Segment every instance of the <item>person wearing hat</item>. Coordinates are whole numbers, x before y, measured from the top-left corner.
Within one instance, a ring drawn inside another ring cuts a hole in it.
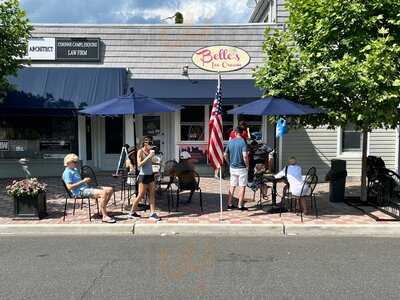
[[[245,189],[247,185],[248,177],[248,166],[249,168],[247,145],[242,136],[243,128],[239,126],[235,130],[236,136],[229,141],[225,149],[224,156],[225,160],[229,163],[230,169],[230,186],[228,196],[228,210],[238,208],[243,211],[248,210],[244,205],[244,201]],[[233,198],[236,187],[239,187],[238,203],[238,207],[233,205]]]
[[[70,153],[64,157],[64,163],[65,169],[62,176],[63,180],[68,188],[74,196],[78,197],[91,198],[99,199],[100,208],[102,216],[102,222],[109,223],[116,223],[115,219],[109,216],[106,208],[107,204],[111,197],[113,193],[112,187],[101,186],[101,187],[92,188],[87,184],[92,180],[88,177],[82,179],[79,171],[77,167],[78,166],[79,158],[76,154]]]
[[[149,195],[150,209],[150,214],[149,218],[152,220],[159,221],[162,219],[155,213],[155,180],[153,172],[153,159],[155,155],[155,151],[153,146],[153,142],[151,137],[144,137],[142,143],[142,148],[139,149],[137,153],[137,165],[139,169],[138,184],[139,188],[137,197],[134,199],[131,210],[128,215],[128,218],[133,219],[142,217],[137,213],[139,202],[143,199],[146,192],[147,191]]]
[[[290,157],[288,160],[288,165],[284,167],[281,171],[273,176],[278,179],[282,179],[286,181],[286,184],[283,189],[283,194],[282,199],[284,199],[286,195],[289,190],[293,196],[299,197],[299,202],[302,210],[304,214],[307,214],[307,208],[305,200],[302,196],[309,193],[308,185],[303,188],[304,180],[302,174],[302,170],[301,166],[299,166],[295,157]]]

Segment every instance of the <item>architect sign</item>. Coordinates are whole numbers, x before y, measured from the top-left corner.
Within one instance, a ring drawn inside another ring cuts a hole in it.
[[[198,67],[205,70],[213,72],[229,72],[238,70],[243,68],[250,63],[250,57],[247,52],[238,47],[226,46],[215,46],[205,47],[198,50],[193,54],[192,59],[193,63]]]
[[[55,38],[31,38],[28,42],[27,56],[23,59],[38,60],[55,60]]]

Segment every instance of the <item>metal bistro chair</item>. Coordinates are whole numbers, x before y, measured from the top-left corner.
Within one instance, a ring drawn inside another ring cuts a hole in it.
[[[75,208],[77,199],[81,199],[81,210],[83,206],[83,201],[84,197],[77,196],[73,195],[71,191],[68,188],[64,180],[61,177],[61,181],[65,190],[66,194],[64,209],[63,221],[65,221],[66,216],[67,212],[67,205],[68,199],[74,199],[73,214],[74,216],[75,212]],[[90,204],[91,198],[87,198],[88,200],[88,209],[89,219],[91,222],[91,202]],[[96,202],[97,208],[97,212],[99,215],[99,210],[98,199],[94,199]]]
[[[311,203],[311,208],[313,208],[314,207],[316,218],[318,218],[318,209],[316,201],[316,198],[314,194],[314,191],[318,182],[318,178],[316,174],[316,169],[315,167],[311,167],[308,171],[305,178],[302,188],[301,193],[302,196],[292,196],[295,201],[294,206],[295,211],[296,213],[297,203],[299,203],[299,207],[301,218],[302,223],[303,221],[303,211],[300,205],[299,201],[300,197],[307,199],[310,199]],[[306,190],[308,186],[308,193],[306,193]]]
[[[90,166],[85,165],[81,167],[81,178],[89,177],[91,180],[91,181],[88,185],[92,188],[98,188],[99,186],[97,179],[97,178],[94,171]],[[116,204],[115,191],[113,186],[113,202],[115,206]]]
[[[187,170],[177,174],[178,179],[177,186],[177,192],[176,211],[178,210],[180,197],[179,199],[179,196],[180,192],[185,191],[191,191],[191,195],[193,191],[199,191],[200,205],[201,212],[203,212],[203,204],[202,193],[199,183],[200,185],[200,177],[198,173],[196,171],[192,170]]]
[[[302,223],[303,221],[303,211],[301,208],[299,201],[300,198],[310,199],[311,203],[311,208],[314,208],[315,212],[316,218],[318,218],[318,208],[314,191],[318,182],[318,177],[316,174],[316,167],[311,167],[308,171],[305,177],[302,187],[300,195],[302,196],[293,195],[290,191],[290,185],[286,196],[284,200],[289,200],[290,204],[290,208],[292,208],[292,202],[294,199],[294,211],[296,214],[297,204],[299,202],[299,207],[301,218]],[[283,209],[283,199],[280,205],[280,216]]]
[[[176,169],[178,162],[174,160],[169,160],[164,163],[162,168],[161,175],[157,183],[158,189],[158,191],[163,192],[167,192],[168,210],[170,213],[170,207],[173,200],[172,185],[175,181]]]

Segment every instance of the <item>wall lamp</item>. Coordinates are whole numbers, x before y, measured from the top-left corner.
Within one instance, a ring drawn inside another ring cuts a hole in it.
[[[182,74],[180,75],[187,77],[188,80],[193,84],[195,84],[199,82],[195,80],[192,80],[189,75],[189,67],[186,63],[185,67],[184,65],[182,69]]]
[[[182,69],[182,76],[189,77],[189,72],[188,74],[189,66],[186,64]]]

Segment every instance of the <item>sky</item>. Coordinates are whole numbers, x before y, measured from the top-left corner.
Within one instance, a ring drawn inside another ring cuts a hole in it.
[[[184,24],[206,24],[247,23],[255,6],[255,0],[147,0],[20,0],[20,5],[25,10],[30,21],[34,23],[95,23],[160,24],[174,23],[172,19],[162,20],[174,15],[178,10],[184,15]]]

